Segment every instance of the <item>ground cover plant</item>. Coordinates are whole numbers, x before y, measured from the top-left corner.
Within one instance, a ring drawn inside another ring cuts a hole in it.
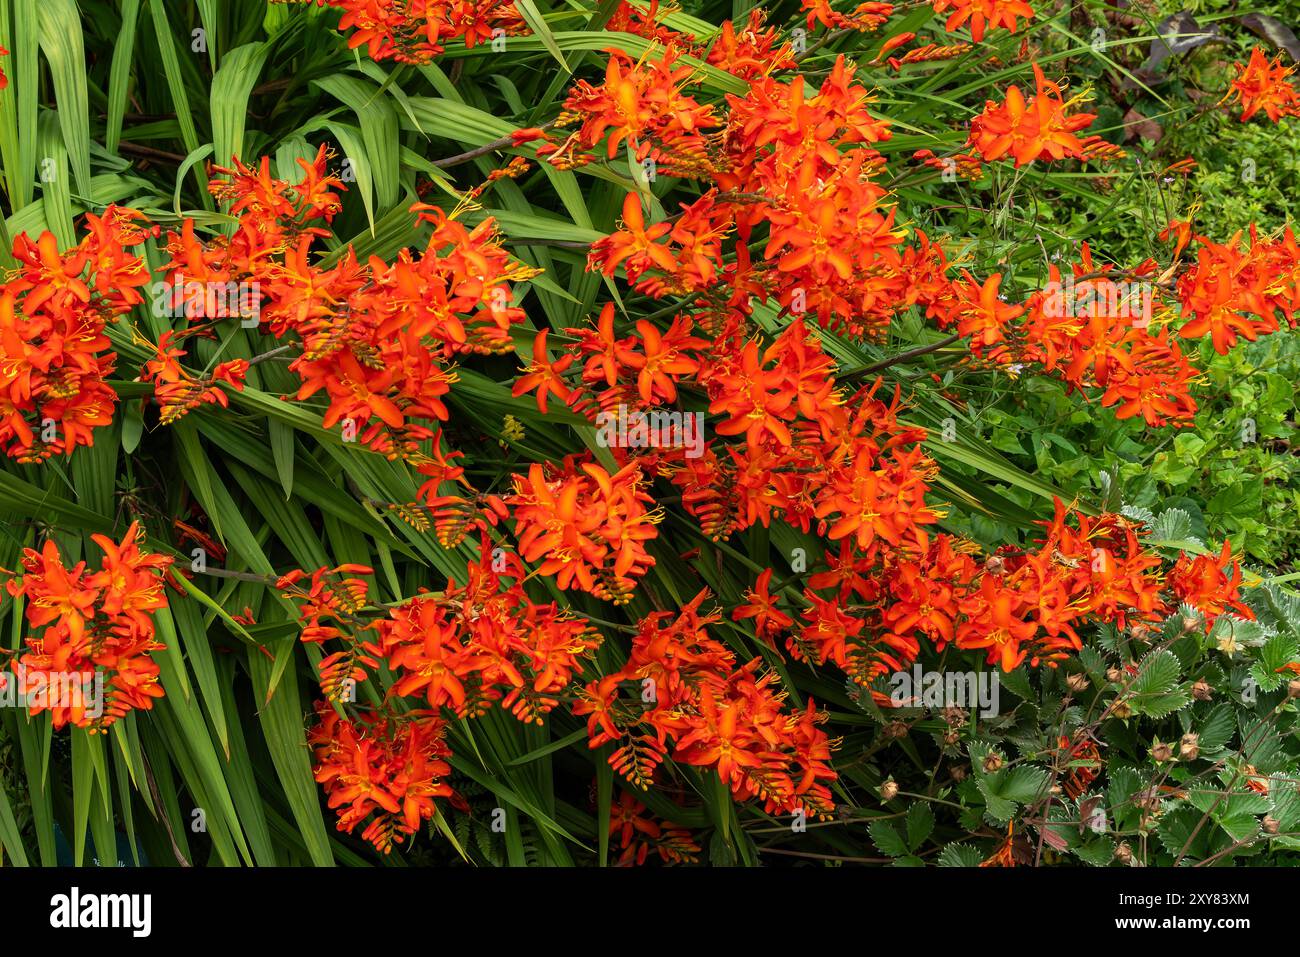
[[[1283,4],[934,0],[900,3],[590,0],[193,0],[0,0],[0,266],[0,863],[7,865],[561,865],[1220,866],[1295,863],[1300,842],[1300,617],[1295,440],[1300,249],[1293,231],[1300,46]]]

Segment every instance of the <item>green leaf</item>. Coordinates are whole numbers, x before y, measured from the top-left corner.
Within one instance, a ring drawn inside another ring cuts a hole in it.
[[[916,802],[909,807],[906,818],[907,846],[910,851],[917,851],[933,831],[935,823],[934,815],[929,805],[923,802]]]
[[[978,867],[984,859],[984,855],[975,847],[959,843],[953,843],[945,846],[938,857],[938,865],[942,867],[964,867],[971,868]]]
[[[902,857],[908,854],[909,848],[903,837],[893,824],[885,821],[875,821],[870,825],[869,830],[873,842],[882,853],[891,857]]]

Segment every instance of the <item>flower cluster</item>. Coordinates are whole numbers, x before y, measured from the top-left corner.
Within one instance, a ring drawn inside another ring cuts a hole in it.
[[[926,540],[924,527],[937,519],[923,501],[935,466],[919,445],[926,432],[898,424],[899,395],[887,403],[876,397],[879,383],[849,394],[837,387],[830,360],[800,321],[795,321],[762,353],[752,340],[735,357],[721,356],[702,371],[712,410],[723,418],[714,431],[723,436],[744,436],[744,443],[724,446],[710,442],[703,457],[683,461],[670,480],[682,489],[683,505],[715,540],[757,523],[768,526],[774,515],[806,532],[813,528],[833,541],[848,539],[867,552]]]
[[[527,476],[514,476],[514,494],[505,501],[512,509],[521,557],[528,562],[540,561],[539,574],[553,575],[562,589],[577,588],[618,604],[629,601],[636,580],[655,564],[644,543],[656,537],[661,513],[645,506],[654,501],[644,488],[644,480],[635,462],[612,475],[595,463],[580,463],[570,458],[559,468],[548,469],[539,463],[531,466]]]
[[[1277,123],[1284,116],[1300,116],[1300,93],[1287,79],[1295,71],[1295,67],[1284,67],[1279,56],[1270,61],[1259,46],[1253,49],[1248,64],[1234,64],[1236,75],[1224,99],[1234,99],[1242,106],[1241,122],[1247,122],[1262,110],[1271,122]]]
[[[343,10],[338,27],[340,31],[352,31],[348,39],[349,49],[365,46],[368,56],[377,61],[392,60],[404,63],[424,63],[445,51],[445,41],[462,39],[467,49],[496,37],[526,33],[527,29],[523,19],[511,0],[342,0],[317,0],[317,5]]]
[[[350,834],[362,822],[370,819],[361,836],[385,855],[436,814],[435,798],[446,798],[457,809],[468,810],[464,800],[445,782],[452,769],[446,759],[452,754],[445,741],[446,722],[434,713],[414,711],[399,716],[371,709],[354,719],[343,718],[328,702],[317,704],[318,722],[311,730],[307,741],[312,748],[315,778],[323,787],[330,809],[338,809],[337,829]]]
[[[1276,241],[1260,238],[1252,225],[1247,248],[1241,249],[1242,233],[1238,233],[1225,243],[1219,245],[1200,235],[1191,237],[1196,246],[1196,262],[1178,277],[1177,290],[1184,314],[1189,317],[1178,333],[1185,338],[1197,338],[1209,335],[1216,351],[1225,354],[1241,337],[1253,342],[1260,335],[1276,332],[1280,328],[1279,313],[1290,328],[1295,328],[1300,307],[1300,247],[1290,226]]]
[[[18,694],[30,696],[32,714],[49,710],[56,730],[68,724],[100,733],[133,709],[148,710],[164,692],[158,681],[160,670],[150,654],[163,648],[155,639],[153,613],[167,606],[162,577],[172,560],[168,557],[142,551],[143,530],[133,523],[120,543],[100,534],[90,537],[103,553],[99,569],[91,572],[84,561],[67,568],[54,541],[48,539],[41,550],[25,549],[19,578],[11,575],[7,587],[9,595],[25,597],[27,622],[32,627],[15,667]]]
[[[600,643],[600,636],[588,625],[554,604],[538,605],[530,599],[519,582],[523,576],[518,557],[485,547],[480,562],[469,564],[464,587],[451,580],[440,594],[422,594],[389,609],[386,617],[375,617],[367,606],[369,568],[350,564],[307,574],[299,570],[280,577],[277,586],[300,605],[302,641],[314,643],[335,642],[343,646],[322,660],[320,669],[322,691],[330,702],[355,700],[355,688],[383,658],[395,676],[390,697],[423,697],[435,712],[445,708],[459,717],[480,717],[497,703],[521,721],[538,723],[556,706],[586,656]]]
[[[1097,114],[1069,112],[1081,97],[1066,101],[1058,83],[1047,80],[1036,62],[1033,67],[1037,91],[1027,99],[1016,85],[1009,86],[1003,103],[987,101],[984,111],[971,120],[968,143],[985,163],[1011,155],[1017,168],[1032,161],[1047,161],[1071,158],[1081,160],[1122,157],[1124,152],[1095,136],[1080,138],[1075,134],[1090,125]]]
[[[432,707],[448,707],[461,716],[481,716],[495,703],[522,721],[538,723],[557,705],[587,656],[600,644],[600,636],[588,624],[553,603],[540,605],[531,601],[517,580],[524,576],[517,557],[485,549],[481,563],[469,565],[464,588],[450,581],[440,597],[417,597],[395,609],[376,625],[379,646],[397,677],[391,694],[423,696]],[[507,575],[513,580],[508,586],[501,580]],[[493,566],[506,565],[500,573]]]
[[[769,640],[788,630],[787,647],[796,658],[833,662],[864,687],[916,660],[924,641],[940,652],[948,645],[984,653],[988,662],[1009,671],[1024,663],[1053,662],[1083,647],[1078,627],[1085,623],[1111,623],[1121,628],[1151,626],[1183,602],[1198,610],[1207,626],[1226,611],[1250,619],[1254,615],[1240,600],[1241,575],[1226,543],[1219,556],[1180,557],[1162,581],[1160,558],[1144,546],[1140,524],[1113,513],[1095,517],[1073,514],[1058,500],[1055,515],[1034,549],[1004,548],[980,561],[974,544],[943,534],[935,536],[924,549],[882,551],[874,560],[861,557],[845,546],[827,558],[830,569],[810,576],[799,630],[769,591],[772,570],[764,571],[733,615],[737,620],[755,618],[758,632]]]
[[[658,822],[631,792],[623,791],[611,809],[609,835],[618,839],[620,851],[618,862],[619,866],[643,865],[651,851],[655,852],[664,863],[694,863],[700,850],[687,830],[670,822]]]
[[[523,310],[511,304],[510,283],[535,273],[514,261],[502,248],[491,217],[470,228],[438,208],[419,203],[411,209],[430,232],[423,251],[402,250],[391,264],[376,257],[360,264],[350,246],[345,256],[329,267],[313,261],[311,243],[325,232],[312,222],[338,213],[340,181],[327,173],[328,154],[323,146],[312,161],[299,160],[303,175],[296,184],[273,178],[267,157],[256,171],[237,161],[211,189],[240,219],[234,237],[199,240],[188,219],[181,232],[168,235],[166,274],[205,284],[244,286],[257,289],[257,322],[294,354],[288,368],[300,378],[299,401],[322,393],[328,402],[321,425],[342,428],[345,440],[359,442],[391,458],[403,457],[436,482],[449,477],[435,424],[448,418],[444,399],[457,377],[450,365],[457,355],[511,351],[510,326],[523,320]],[[198,380],[177,365],[184,354],[171,344],[184,336],[211,336],[226,311],[188,316],[189,326],[158,345],[159,356],[147,369],[168,422],[203,401],[224,401],[224,393],[212,386],[219,380],[238,386],[252,361],[223,363]],[[176,281],[177,296],[183,296],[186,283]]]
[[[0,288],[0,446],[10,458],[34,463],[93,442],[93,431],[110,423],[117,395],[107,381],[116,361],[106,334],[106,326],[144,301],[138,289],[150,280],[143,260],[131,251],[156,231],[142,225],[140,213],[111,206],[101,215],[85,214],[86,234],[75,247],[60,253],[55,235],[46,230],[34,243],[23,233],[14,240],[13,253],[19,269]]]
[[[720,616],[699,611],[709,592],[702,591],[678,613],[656,612],[641,620],[627,663],[619,670],[588,684],[573,712],[587,716],[590,747],[617,743],[608,763],[636,787],[648,790],[660,765],[669,754],[675,762],[714,769],[738,799],[759,798],[769,812],[826,815],[833,809],[833,800],[826,783],[838,777],[828,764],[834,743],[820,727],[826,717],[810,699],[805,709],[789,710],[785,705],[786,693],[777,689],[775,672],[761,673],[758,657],[739,667],[734,653],[706,631]],[[625,682],[633,685],[632,695],[620,693]]]
[[[228,394],[217,385],[223,383],[236,390],[242,389],[250,363],[244,359],[230,360],[216,364],[207,375],[199,379],[187,372],[179,361],[186,354],[184,349],[172,344],[175,340],[175,333],[169,330],[163,333],[156,348],[156,356],[146,362],[141,380],[153,384],[154,396],[160,407],[160,422],[164,425],[171,424],[200,405],[214,404],[224,408],[228,406]]]
[[[935,12],[940,14],[952,10],[945,24],[946,31],[951,32],[968,23],[973,41],[978,43],[983,40],[986,29],[1002,27],[1013,33],[1017,31],[1018,18],[1031,19],[1035,16],[1034,10],[1022,0],[933,0],[932,6]]]

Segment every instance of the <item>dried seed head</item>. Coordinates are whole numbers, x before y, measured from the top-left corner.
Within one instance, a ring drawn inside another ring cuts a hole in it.
[[[965,780],[968,774],[968,768],[965,764],[952,767],[951,774],[952,778],[955,783],[960,783]]]
[[[950,726],[957,727],[964,725],[967,720],[967,713],[965,709],[955,706],[948,706],[943,709],[942,716],[944,721]]]
[[[1266,815],[1262,821],[1263,830],[1270,835],[1277,835],[1280,831],[1280,821],[1271,815]]]
[[[1173,755],[1172,749],[1168,744],[1162,743],[1158,739],[1153,742],[1150,752],[1151,757],[1158,763],[1163,763],[1172,759]]]
[[[995,773],[1000,770],[1003,764],[1003,758],[996,752],[990,752],[983,761],[983,770],[987,773]]]
[[[1197,616],[1191,615],[1185,615],[1182,620],[1182,629],[1184,634],[1189,634],[1200,629],[1201,625],[1201,621]]]
[[[891,780],[884,783],[881,787],[879,792],[882,802],[887,802],[893,800],[897,795],[899,791],[899,786],[895,781]]]
[[[1001,575],[1005,569],[1005,561],[1000,555],[992,555],[985,561],[985,569],[989,574],[996,575]]]
[[[944,743],[949,746],[954,746],[960,742],[960,732],[951,728],[944,733],[943,738]]]
[[[1208,701],[1212,699],[1213,689],[1211,685],[1204,680],[1199,680],[1192,686],[1192,694],[1194,699],[1200,701]]]
[[[1087,675],[1083,673],[1072,673],[1066,677],[1066,683],[1069,689],[1075,693],[1080,693],[1087,689],[1090,683]]]
[[[1144,642],[1149,641],[1151,630],[1147,624],[1138,622],[1134,624],[1130,629],[1130,635],[1135,641]]]
[[[1288,681],[1287,692],[1287,697],[1291,699],[1300,698],[1300,678],[1296,678]]]
[[[1132,714],[1132,709],[1128,702],[1124,700],[1120,700],[1114,706],[1111,713],[1114,717],[1122,719],[1129,718]]]
[[[888,738],[899,738],[906,737],[908,733],[908,726],[904,721],[896,720],[886,724],[883,729],[884,736]]]
[[[1106,670],[1106,676],[1107,680],[1113,683],[1119,683],[1123,676],[1123,672],[1118,668],[1113,667]]]
[[[1189,733],[1183,735],[1180,742],[1180,747],[1179,751],[1180,759],[1186,761],[1193,761],[1197,759],[1199,755],[1199,737],[1197,733]]]
[[[1125,841],[1119,844],[1115,852],[1115,859],[1122,865],[1127,865],[1131,864],[1133,856],[1131,846]]]

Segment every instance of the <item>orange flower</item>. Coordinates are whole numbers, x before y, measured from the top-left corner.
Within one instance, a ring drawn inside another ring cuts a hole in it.
[[[318,722],[308,735],[308,743],[313,749],[315,779],[323,785],[329,808],[339,809],[337,829],[351,834],[358,824],[369,819],[362,836],[385,855],[436,813],[435,799],[443,797],[460,810],[469,811],[464,799],[445,782],[452,770],[446,759],[451,753],[444,740],[446,725],[442,719],[428,712],[413,711],[399,716],[372,709],[363,712],[355,721],[341,718],[331,705],[321,701],[316,707]]]
[[[568,401],[570,390],[562,378],[563,372],[573,363],[574,357],[570,354],[552,362],[549,358],[546,342],[548,331],[544,329],[535,336],[533,348],[533,359],[525,370],[525,374],[516,380],[511,393],[517,397],[537,388],[537,406],[544,415],[547,411],[547,402],[548,394],[553,394],[562,401]]]
[[[1254,612],[1240,600],[1240,588],[1242,577],[1238,562],[1232,556],[1230,543],[1226,539],[1218,556],[1202,555],[1192,557],[1182,553],[1167,576],[1167,583],[1179,600],[1188,603],[1203,613],[1209,626],[1220,615],[1231,611],[1247,619],[1254,619]],[[1230,574],[1224,572],[1226,567],[1231,569]]]
[[[641,621],[627,662],[619,672],[588,684],[573,712],[587,716],[591,748],[616,740],[623,742],[610,756],[610,764],[638,788],[647,789],[670,746],[675,761],[715,769],[738,799],[760,798],[770,813],[789,813],[801,808],[811,814],[828,815],[834,804],[825,782],[837,778],[829,763],[832,743],[819,726],[825,718],[810,699],[806,712],[787,713],[772,674],[757,676],[758,658],[738,668],[734,653],[708,635],[706,627],[718,620],[717,614],[701,615],[698,609],[709,593],[703,591],[679,613],[653,613]],[[639,700],[634,704],[618,699],[619,685],[625,681],[635,684]]]
[[[1046,80],[1036,62],[1033,67],[1037,92],[1027,101],[1017,86],[1009,86],[1004,103],[987,102],[984,112],[971,121],[968,141],[987,163],[1010,154],[1018,167],[1034,160],[1059,160],[1066,157],[1086,158],[1088,145],[1074,133],[1090,125],[1096,116],[1088,113],[1068,114],[1070,104],[1064,101],[1058,84]]]
[[[972,39],[977,43],[983,40],[986,27],[1003,27],[1015,34],[1019,16],[1028,19],[1035,17],[1034,10],[1022,0],[933,0],[932,7],[937,14],[950,9],[955,10],[947,19],[945,29],[950,33],[969,21]]]
[[[22,560],[23,575],[7,582],[8,593],[27,597],[27,620],[34,630],[26,639],[26,651],[17,659],[18,691],[25,695],[37,688],[47,693],[29,707],[33,715],[49,709],[56,730],[69,723],[99,734],[132,709],[148,710],[164,692],[158,683],[159,668],[149,655],[163,647],[154,640],[153,613],[167,604],[161,578],[172,559],[139,551],[144,532],[133,523],[120,543],[100,534],[91,539],[104,553],[99,570],[88,574],[85,561],[70,569],[65,566],[52,539],[39,551],[25,549]],[[70,681],[81,690],[65,698],[53,692]],[[92,700],[95,682],[103,682],[103,701]]]
[[[1242,107],[1241,122],[1247,122],[1262,109],[1274,124],[1284,116],[1300,116],[1300,93],[1286,80],[1296,69],[1282,66],[1280,55],[1271,61],[1267,59],[1261,47],[1255,46],[1247,64],[1234,63],[1236,78],[1232,81],[1225,99],[1235,98]]]
[[[475,0],[468,2],[453,0],[318,0],[318,4],[344,10],[338,29],[342,31],[353,30],[347,41],[350,48],[366,46],[368,55],[376,61],[391,59],[405,63],[425,63],[445,50],[440,41],[447,38],[462,38],[467,48],[491,38],[495,29],[503,29],[508,35],[525,32],[524,21],[511,0]]]
[[[630,600],[636,579],[656,563],[642,544],[656,537],[661,513],[645,508],[651,498],[642,488],[644,479],[635,461],[612,476],[598,465],[567,460],[563,469],[547,469],[540,464],[532,464],[526,477],[518,474],[514,479],[515,494],[505,501],[513,513],[521,557],[527,562],[540,561],[539,573],[556,576],[559,587],[566,589],[574,587],[620,605]]]
[[[753,588],[746,591],[745,596],[747,603],[734,609],[731,617],[737,621],[754,618],[757,634],[771,645],[772,636],[793,624],[793,619],[778,609],[779,596],[771,596],[767,590],[774,570],[769,568],[760,573]]]
[[[686,829],[670,822],[660,822],[651,817],[646,807],[629,792],[622,791],[617,802],[611,806],[609,836],[618,838],[621,851],[618,861],[620,866],[643,865],[650,851],[654,850],[665,863],[695,863],[700,849]]]

